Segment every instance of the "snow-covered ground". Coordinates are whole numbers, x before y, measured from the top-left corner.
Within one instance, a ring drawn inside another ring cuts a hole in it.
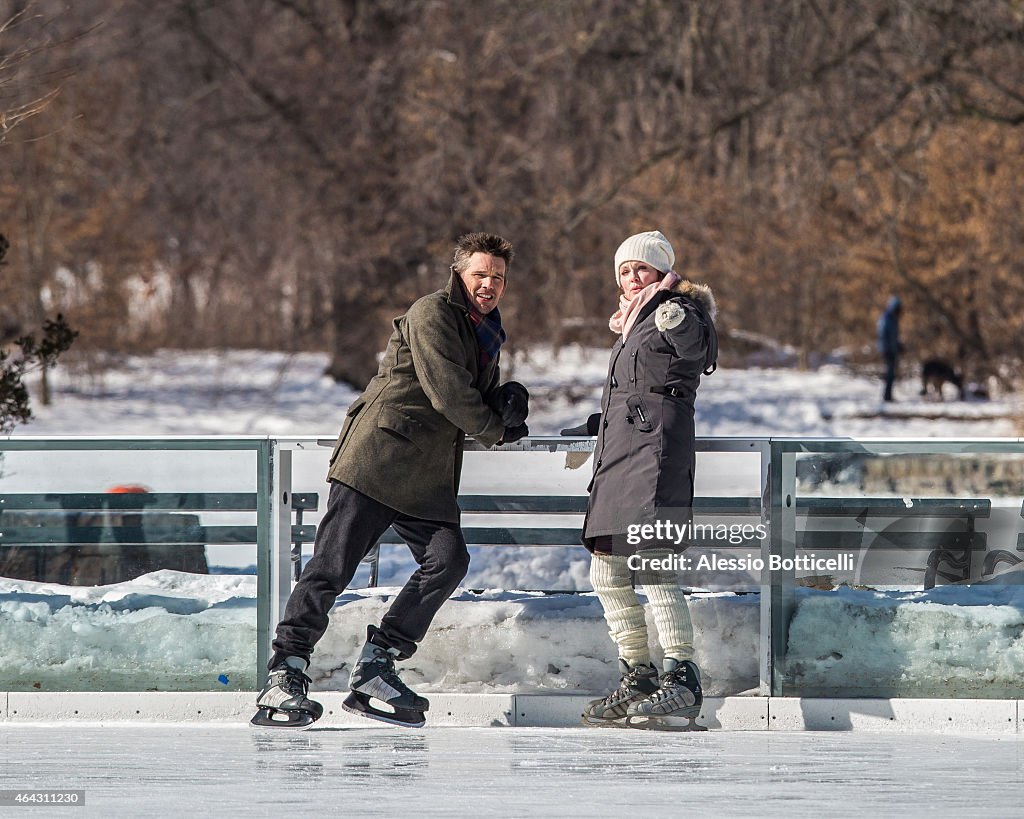
[[[328,357],[321,354],[285,354],[254,351],[196,352],[164,351],[148,357],[127,357],[104,373],[73,372],[67,366],[53,371],[55,401],[51,407],[34,406],[35,420],[16,431],[27,435],[65,435],[254,434],[334,436],[356,392],[323,376]],[[786,369],[719,370],[703,380],[697,403],[697,431],[700,436],[969,437],[1015,436],[1021,434],[1024,405],[1015,396],[993,401],[961,402],[919,398],[917,379],[897,382],[893,404],[881,402],[881,382],[831,366],[810,373]],[[531,432],[536,435],[557,434],[562,427],[574,426],[599,409],[600,388],[607,370],[607,351],[572,346],[555,354],[547,349],[518,354],[504,369],[506,375],[524,383],[532,391]]]
[[[162,571],[114,586],[80,588],[0,579],[0,690],[191,690],[252,689],[255,685],[255,576],[238,574],[230,573],[205,576]],[[801,590],[790,634],[789,669],[795,684],[808,694],[1019,697],[1024,661],[1024,602],[1015,572],[993,585],[908,592],[842,589],[831,593]],[[593,595],[553,595],[515,591],[519,588],[586,588],[587,555],[582,549],[476,550],[466,589],[445,605],[416,657],[405,665],[407,679],[423,691],[602,691],[615,682],[614,648]],[[55,403],[36,409],[36,421],[17,430],[18,435],[266,434],[333,438],[355,393],[324,378],[325,356],[240,353],[167,353],[130,359],[101,375],[54,372]],[[1020,405],[1010,400],[972,403],[921,401],[915,383],[898,384],[895,404],[882,405],[879,382],[831,368],[808,374],[787,370],[721,370],[705,381],[698,402],[697,425],[700,436],[994,437],[1019,435]],[[740,694],[757,686],[758,598],[750,594],[694,594],[691,601],[697,656],[711,694]],[[572,348],[556,356],[543,351],[516,358],[511,373],[533,393],[532,433],[554,434],[597,410],[605,353]],[[317,649],[312,670],[319,689],[343,689],[366,624],[377,621],[411,565],[398,548],[384,554],[381,590],[351,590],[339,600],[326,636]],[[106,466],[81,471],[50,465],[34,470],[11,456],[0,491],[28,491],[24,483],[101,492]],[[504,466],[487,477],[489,490],[520,477]],[[558,480],[585,487],[588,465]],[[757,493],[756,460],[751,474],[733,478]],[[323,483],[299,488],[323,492]]]

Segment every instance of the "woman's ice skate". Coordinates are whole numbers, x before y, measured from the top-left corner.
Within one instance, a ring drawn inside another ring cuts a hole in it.
[[[630,704],[626,712],[625,722],[628,727],[672,731],[703,731],[707,728],[697,724],[696,719],[700,713],[703,701],[699,669],[693,662],[665,658],[666,670],[659,679],[659,689],[649,696]]]
[[[654,667],[646,664],[638,664],[631,667],[625,659],[619,659],[619,665],[622,676],[618,688],[604,698],[594,700],[587,704],[581,716],[582,724],[589,726],[600,726],[623,727],[628,708],[631,704],[642,700],[657,691],[657,672]]]
[[[350,693],[343,702],[343,708],[347,711],[391,724],[408,727],[422,727],[425,723],[425,713],[429,707],[429,700],[416,694],[402,682],[395,670],[395,651],[367,642],[353,671],[350,681]],[[371,700],[379,700],[392,710],[385,710],[374,706]]]

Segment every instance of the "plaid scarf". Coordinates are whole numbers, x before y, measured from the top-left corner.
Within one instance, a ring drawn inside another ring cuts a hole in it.
[[[471,308],[469,314],[480,349],[479,365],[482,371],[498,354],[501,346],[508,338],[502,327],[499,310],[496,308],[484,316]]]

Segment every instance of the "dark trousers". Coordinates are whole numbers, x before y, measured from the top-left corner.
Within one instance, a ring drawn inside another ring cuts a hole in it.
[[[884,380],[885,384],[883,398],[886,401],[893,401],[893,386],[896,379],[896,374],[898,357],[897,354],[884,354],[885,369]]]
[[[332,482],[326,512],[317,531],[313,556],[307,564],[290,596],[282,619],[278,626],[268,667],[272,668],[289,655],[309,659],[315,645],[325,632],[336,597],[347,588],[363,559],[388,527],[392,526],[408,545],[418,566],[383,618],[379,628],[369,627],[370,637],[375,644],[398,649],[398,659],[406,659],[414,653],[439,609],[466,575],[469,564],[469,554],[460,526],[456,523],[432,521],[407,516],[339,482]]]

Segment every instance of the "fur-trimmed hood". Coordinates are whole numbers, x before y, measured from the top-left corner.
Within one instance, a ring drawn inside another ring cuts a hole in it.
[[[677,283],[671,290],[698,302],[703,307],[713,321],[717,316],[717,305],[711,289],[708,285],[697,283],[684,279]]]

